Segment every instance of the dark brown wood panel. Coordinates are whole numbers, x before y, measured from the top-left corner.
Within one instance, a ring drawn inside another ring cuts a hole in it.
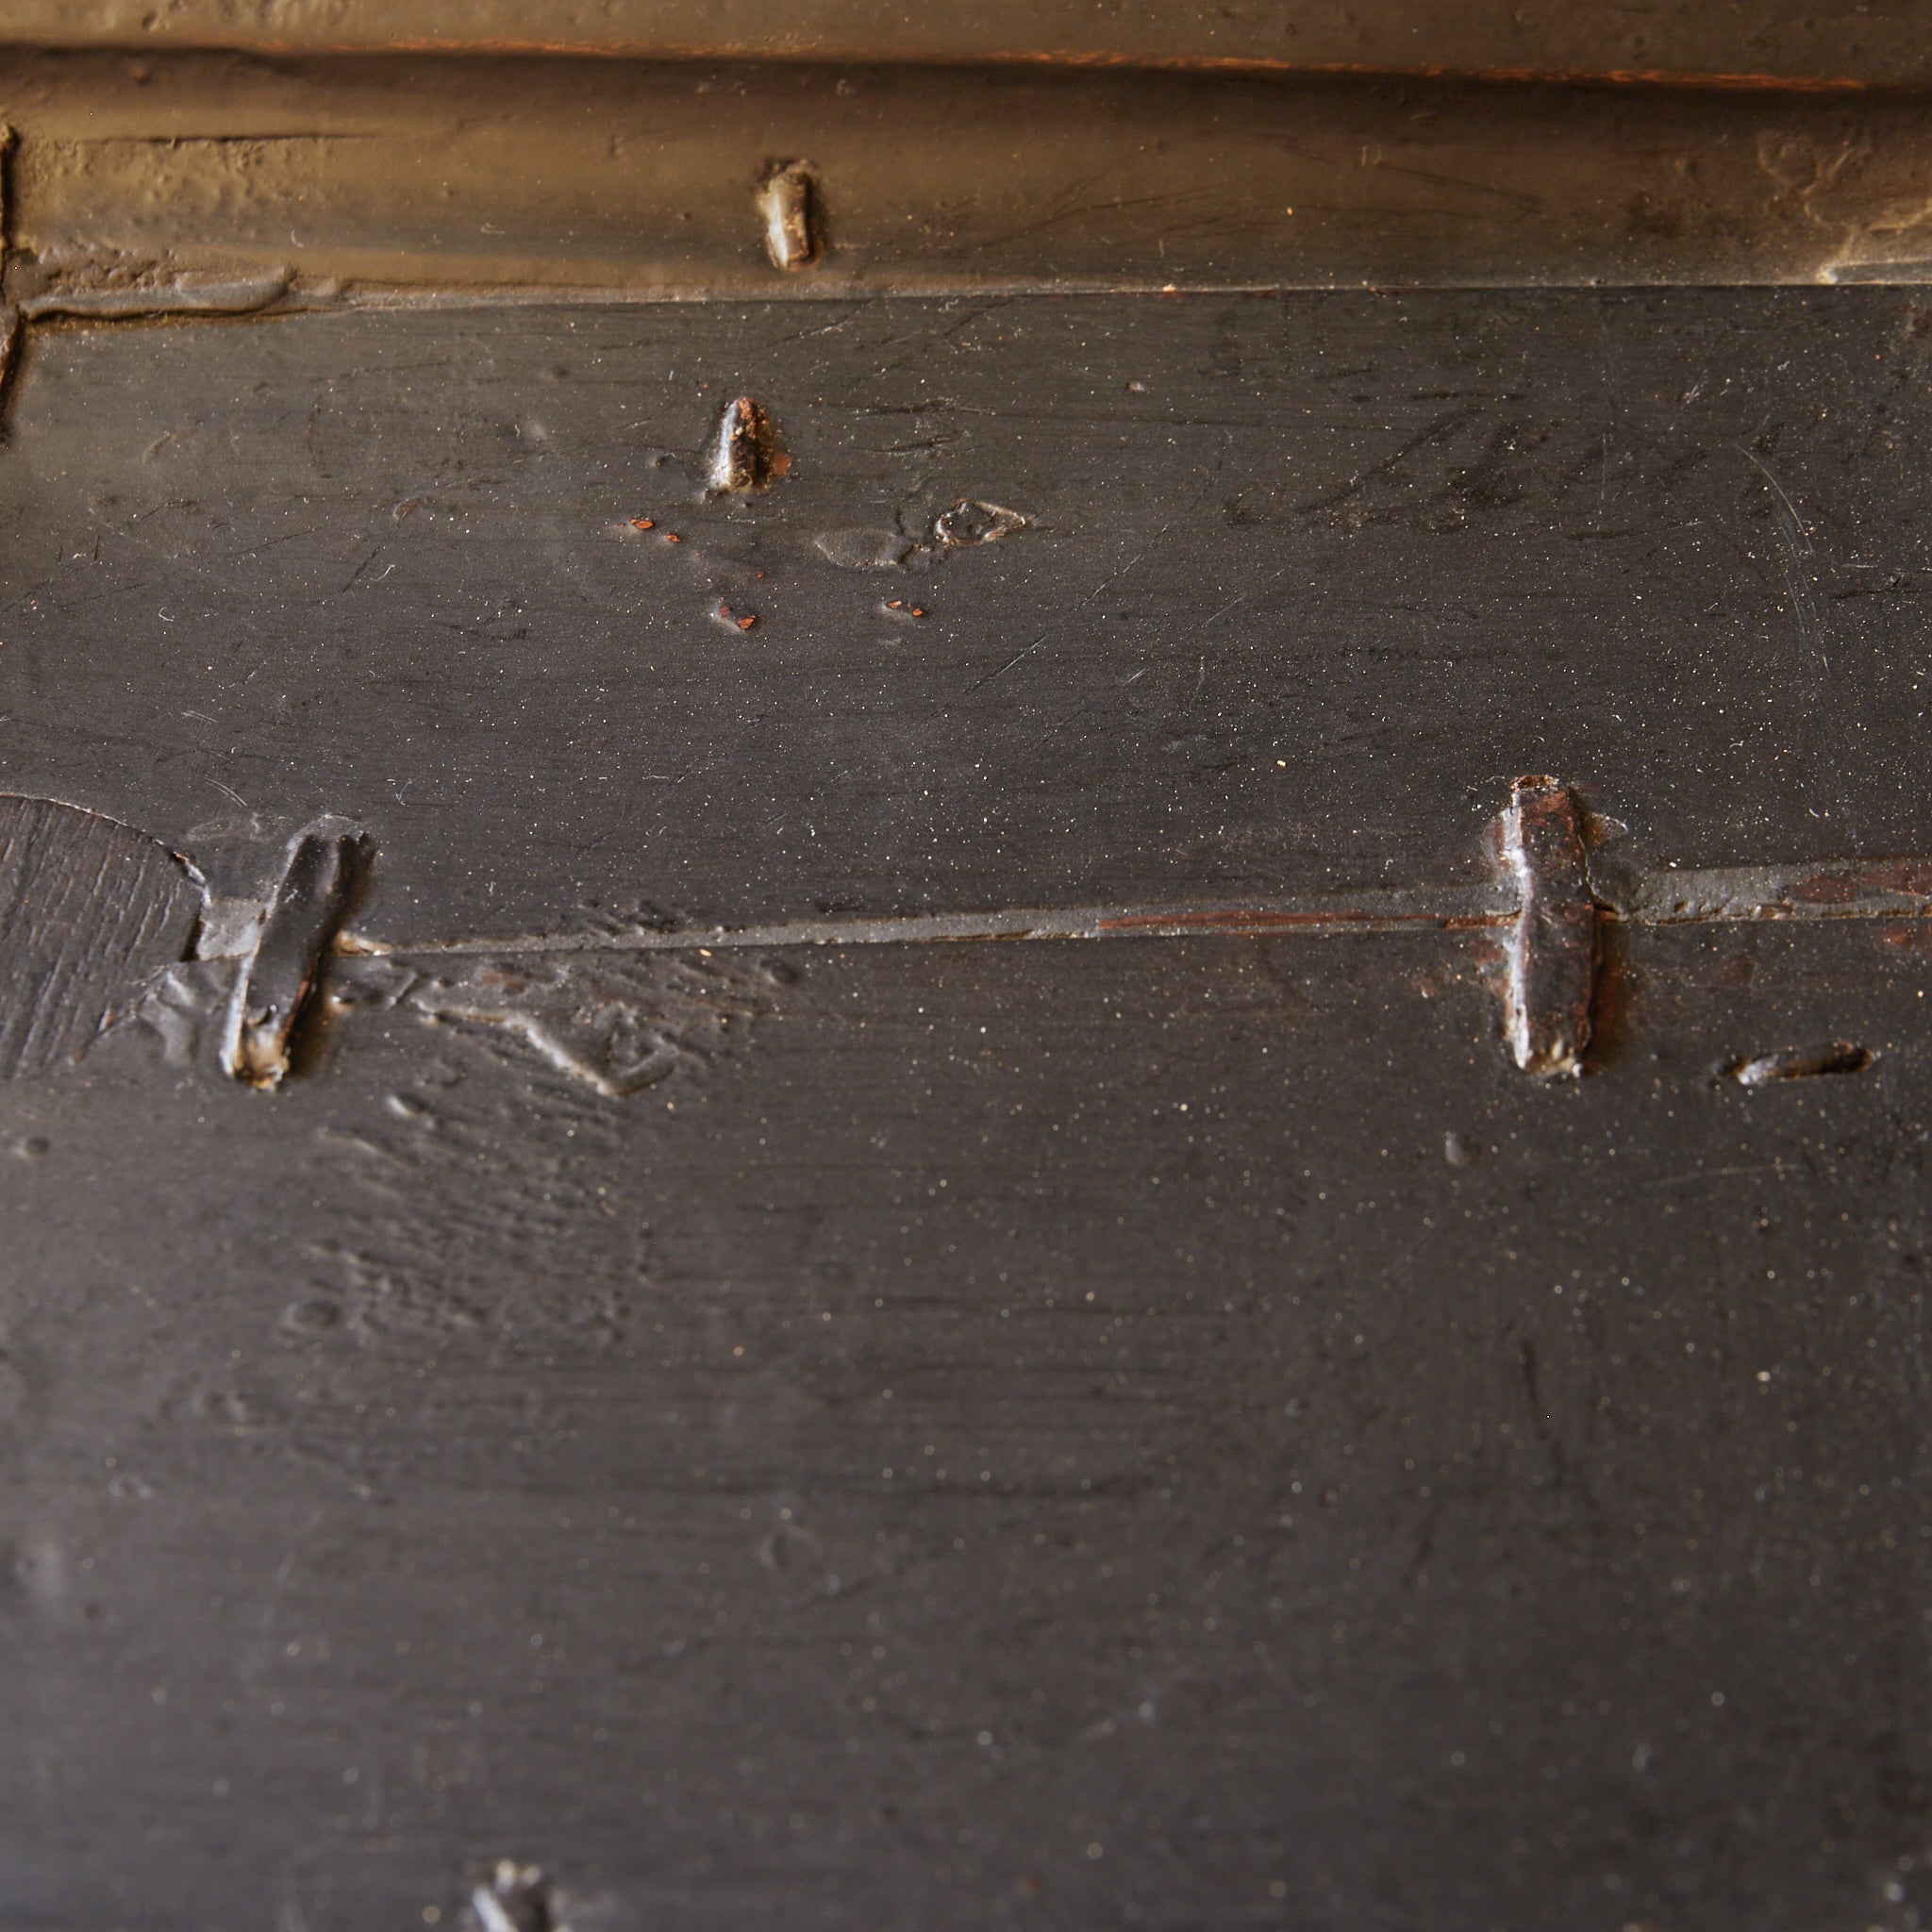
[[[606,1103],[481,1032],[358,1014],[273,1098],[167,1067],[151,1037],[119,1033],[70,1074],[0,1087],[8,1645],[0,1917],[31,1927],[454,1923],[465,1883],[499,1855],[540,1860],[576,1928],[1204,1924],[1424,1927],[1909,1924],[1926,1818],[1923,1299],[1926,953],[1874,926],[1649,934],[1622,952],[1611,1057],[1581,1084],[1527,1081],[1507,1062],[1469,940],[1379,938],[803,951],[742,1048],[626,1103]],[[1867,1072],[1748,1091],[1720,1072],[1736,1057],[1850,1029],[1877,1056]]]
[[[0,784],[103,810],[192,852],[256,820],[287,828],[331,810],[365,823],[380,849],[363,927],[396,943],[551,930],[579,915],[722,922],[1315,891],[1486,877],[1482,835],[1521,772],[1555,772],[1630,829],[1621,848],[1654,867],[1932,853],[1932,799],[1922,779],[1928,355],[1916,297],[1865,291],[1091,299],[316,317],[262,325],[75,327],[39,335],[22,373],[0,497],[15,534],[0,565]],[[762,493],[704,494],[717,420],[746,392],[772,412],[791,467]]]
[[[1927,1907],[1924,1276],[1928,1077],[1924,862],[1865,868],[1884,904],[1804,863],[1932,855],[1922,752],[1927,329],[1905,291],[1058,299],[319,315],[208,326],[36,325],[0,457],[0,786],[113,816],[194,862],[209,884],[198,949],[78,1060],[0,1084],[1,1924],[45,1932],[452,1925],[496,1858],[541,1864],[553,1919],[585,1932],[899,1927],[1770,1928],[1914,1924]],[[1506,1050],[1491,829],[1517,780],[1574,816],[1601,947],[1585,1076],[1539,1082]],[[1281,896],[1470,917],[1469,930],[703,949],[709,925]],[[305,826],[372,857],[341,953],[275,1092],[225,1078],[214,1036],[247,926]],[[1737,906],[1756,874],[1669,872],[1790,864],[1756,924],[1645,924]],[[758,456],[717,461],[727,408]]]

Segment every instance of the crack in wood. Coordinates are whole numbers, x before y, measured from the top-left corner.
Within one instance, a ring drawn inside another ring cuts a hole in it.
[[[1653,872],[1613,862],[1605,846],[1613,823],[1591,818],[1571,787],[1538,776],[1519,780],[1494,831],[1497,876],[1474,883],[1213,900],[781,921],[752,924],[392,941],[343,925],[369,848],[347,820],[318,821],[289,841],[275,890],[265,900],[210,899],[201,874],[153,839],[98,815],[47,800],[0,796],[0,1078],[39,1071],[126,1020],[157,1033],[170,1063],[190,1064],[211,1039],[215,1064],[231,1078],[272,1087],[285,1075],[302,1014],[319,991],[337,1011],[400,1008],[435,1024],[485,1028],[514,1038],[550,1065],[612,1099],[641,1091],[683,1066],[712,1059],[776,1009],[787,972],[775,956],[809,948],[1043,941],[1367,935],[1426,931],[1502,933],[1504,1035],[1515,1063],[1537,1075],[1574,1075],[1586,1062],[1598,929],[1766,922],[1906,921],[1932,917],[1932,858],[1899,858]],[[1736,1063],[1745,1085],[1846,1070],[1864,1049],[1839,1042]]]

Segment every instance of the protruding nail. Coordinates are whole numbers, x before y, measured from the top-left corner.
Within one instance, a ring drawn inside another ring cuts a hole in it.
[[[498,1862],[488,1882],[474,1888],[471,1905],[484,1932],[556,1932],[542,1872],[534,1865],[523,1866],[507,1859]]]
[[[1551,777],[1533,775],[1517,779],[1502,825],[1502,855],[1518,891],[1518,915],[1507,944],[1505,992],[1506,1031],[1517,1066],[1540,1075],[1576,1075],[1590,1034],[1596,960],[1598,910],[1590,887],[1579,808],[1573,791]]]
[[[739,396],[727,405],[718,425],[708,473],[708,489],[710,493],[743,493],[762,490],[790,468],[774,421],[755,397]]]
[[[230,1002],[223,1045],[222,1062],[232,1077],[258,1087],[275,1087],[287,1073],[292,1030],[313,990],[323,961],[348,906],[364,846],[360,834],[308,829],[291,841],[281,879],[251,955],[242,962]]]
[[[811,264],[821,252],[816,208],[817,188],[813,175],[803,162],[790,162],[774,168],[762,180],[757,200],[764,224],[766,248],[773,264],[781,270],[795,271]]]

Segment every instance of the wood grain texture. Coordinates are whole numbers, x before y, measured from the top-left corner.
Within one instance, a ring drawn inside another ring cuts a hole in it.
[[[109,1020],[134,1001],[148,974],[184,957],[203,903],[202,890],[177,857],[152,838],[102,816],[42,799],[0,795],[0,1079],[38,1072],[63,1058],[76,1058]]]

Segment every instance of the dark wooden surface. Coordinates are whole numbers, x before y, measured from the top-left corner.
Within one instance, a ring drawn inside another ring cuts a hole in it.
[[[1924,952],[1858,929],[1656,936],[1625,963],[1638,989],[1614,1063],[1574,1089],[1526,1081],[1498,1050],[1491,1002],[1453,943],[1377,939],[814,952],[741,1054],[616,1106],[462,1032],[358,1018],[274,1099],[163,1069],[139,1036],[119,1035],[66,1078],[6,1087],[7,1724],[4,1915],[20,1927],[404,1926],[500,1853],[541,1860],[577,1927],[867,1925],[1906,1926],[1924,1830]],[[1851,1026],[1883,1055],[1869,1074],[1750,1093],[1715,1074],[1730,1056]]]
[[[40,1932],[334,1932],[457,1922],[469,1886],[499,1856],[538,1861],[576,1932],[772,1927],[1799,1928],[1918,1924],[1928,1827],[1924,1300],[1927,953],[1921,921],[1608,931],[1591,1073],[1541,1084],[1509,1063],[1488,933],[767,950],[706,1006],[696,979],[651,985],[730,1024],[668,1028],[655,1085],[605,1094],[467,991],[385,1006],[377,960],[356,962],[277,1092],[248,1091],[133,1021],[69,1065],[0,1085],[1,1924]],[[653,925],[1482,881],[1486,829],[1525,771],[1579,786],[1606,843],[1656,868],[1924,854],[1924,328],[1907,291],[1007,301],[309,317],[195,328],[42,328],[20,373],[0,475],[0,785],[118,816],[195,859],[220,901],[270,891],[290,832],[329,811],[367,827],[375,857],[354,932],[403,947]],[[702,496],[718,415],[741,393],[769,409],[792,465],[766,492]],[[1862,1071],[1742,1088],[1736,1063],[1841,1039],[1874,1056]],[[843,568],[819,540],[858,529],[907,565]],[[220,975],[178,967],[185,1011]]]
[[[1932,853],[1920,731],[1932,342],[1907,291],[1020,300],[299,318],[266,325],[45,329],[24,364],[0,504],[16,529],[0,594],[0,785],[104,810],[204,858],[253,812],[275,839],[329,810],[364,823],[380,851],[361,925],[391,942],[503,937],[641,911],[704,923],[1396,885],[1488,875],[1480,836],[1524,771],[1577,783],[1652,867]],[[754,496],[702,496],[717,417],[745,392],[769,408],[792,458],[789,476]],[[999,540],[945,549],[931,528],[959,500],[991,501],[1029,520]],[[904,568],[846,569],[826,558],[856,528],[909,552]]]

